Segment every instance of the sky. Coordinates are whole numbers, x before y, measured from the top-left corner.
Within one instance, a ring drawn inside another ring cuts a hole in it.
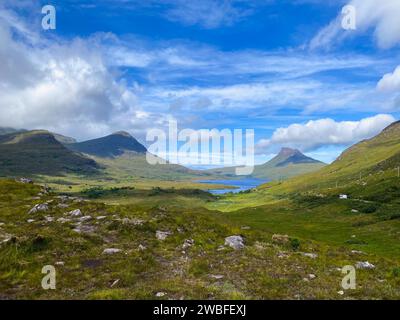
[[[283,147],[294,147],[319,160],[331,162],[348,146],[375,135],[400,116],[400,0],[290,0],[203,0],[199,1],[169,0],[90,0],[26,1],[0,0],[0,126],[30,129],[46,129],[82,140],[98,137],[125,129],[145,145],[146,132],[153,128],[166,128],[171,119],[177,120],[180,129],[255,129],[256,163],[267,161]],[[56,30],[42,30],[42,7],[48,3],[56,7]],[[356,29],[344,30],[342,8],[347,5],[355,7]]]

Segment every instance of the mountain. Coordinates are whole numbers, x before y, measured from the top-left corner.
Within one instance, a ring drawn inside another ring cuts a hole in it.
[[[11,133],[24,132],[27,130],[21,129],[16,129],[9,127],[0,127],[0,135],[10,134]]]
[[[11,133],[0,136],[0,176],[41,174],[48,175],[55,175],[65,173],[77,173],[88,174],[95,173],[99,167],[96,162],[72,151],[64,147],[60,142],[56,140],[53,134],[47,131],[41,130]]]
[[[67,144],[65,145],[77,143],[76,139],[56,133],[52,132],[52,134],[55,138],[58,141],[63,144]]]
[[[115,157],[120,156],[126,152],[134,152],[140,154],[146,154],[147,149],[128,133],[123,131],[120,131],[113,134],[104,137],[86,141],[77,143],[68,144],[67,147],[72,150],[99,157]]]
[[[326,165],[324,163],[306,156],[298,150],[287,148],[282,148],[278,155],[269,161],[261,165],[256,165],[252,174],[251,177],[262,179],[276,180],[281,179],[285,179],[305,173],[315,171]],[[207,170],[207,172],[228,176],[235,176],[235,167],[225,168]]]
[[[316,189],[321,190],[325,188],[335,190],[339,188],[342,192],[351,194],[361,197],[369,195],[376,197],[378,194],[382,199],[389,197],[390,194],[395,194],[398,200],[400,196],[398,184],[400,173],[400,121],[397,121],[386,128],[378,135],[370,139],[364,140],[354,145],[347,149],[331,164],[326,166],[319,171],[290,179],[278,187],[290,191],[311,190]]]

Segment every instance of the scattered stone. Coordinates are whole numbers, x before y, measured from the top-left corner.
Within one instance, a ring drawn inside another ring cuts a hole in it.
[[[60,266],[64,266],[65,264],[65,262],[61,261],[59,261],[55,263],[55,265]]]
[[[79,224],[72,230],[78,233],[92,233],[97,229],[93,226],[89,225],[83,225]]]
[[[348,195],[344,194],[340,194],[342,195],[339,195],[339,199],[348,199]]]
[[[113,248],[107,248],[103,250],[103,254],[115,254],[121,252],[121,249]]]
[[[356,266],[357,269],[374,269],[375,267],[375,266],[367,261],[363,262],[357,262],[355,266]]]
[[[107,218],[107,216],[99,216],[95,218],[98,220],[103,220]]]
[[[91,216],[83,216],[77,219],[80,221],[83,222],[93,219],[92,218]]]
[[[61,217],[62,218],[57,219],[57,222],[64,223],[72,221],[70,219]]]
[[[123,224],[126,224],[138,226],[143,225],[144,221],[139,219],[133,218],[134,219],[124,218],[121,220]]]
[[[210,275],[211,278],[218,280],[222,279],[225,277],[222,275]]]
[[[245,248],[244,247],[244,239],[240,236],[232,236],[225,238],[225,245],[227,245],[236,250]]]
[[[120,280],[121,279],[116,279],[115,282],[114,280],[110,286],[110,288],[112,288],[118,284]]]
[[[356,250],[351,250],[351,253],[354,254],[361,254],[359,255],[364,254],[366,254],[362,251]]]
[[[309,282],[309,279],[307,278],[303,278],[303,281],[308,282]]]
[[[288,235],[286,235],[274,234],[272,237],[272,241],[275,243],[281,244],[285,244],[289,242],[289,240],[290,240]]]
[[[42,203],[44,204],[37,204],[27,213],[30,214],[40,212],[46,211],[49,210],[48,204],[46,203]]]
[[[144,245],[140,244],[139,243],[138,249],[141,251],[143,251],[147,249]]]
[[[27,222],[30,223],[34,222],[36,220],[32,219],[28,219]]]
[[[308,277],[311,281],[312,280],[316,278],[316,275],[314,274],[309,274]]]
[[[344,291],[342,290],[341,290],[337,292],[339,295],[344,295]]]
[[[185,240],[183,245],[182,246],[183,249],[186,249],[194,245],[194,243],[195,243],[193,239],[189,239]]]
[[[303,255],[312,259],[315,259],[319,256],[317,254],[313,253],[303,253]]]
[[[285,252],[278,252],[277,257],[282,259],[283,258],[287,258],[290,256]]]
[[[156,231],[156,238],[159,240],[164,241],[168,236],[172,234],[171,232],[167,231],[163,232],[165,231]]]
[[[26,184],[33,184],[33,181],[31,179],[27,178],[21,178],[20,177],[19,182]]]
[[[355,209],[352,209],[351,212],[354,213],[359,213],[359,211]]]
[[[163,297],[168,294],[164,292],[157,292],[155,296],[158,297]]]
[[[68,215],[73,216],[81,216],[82,214],[81,210],[80,209],[76,209],[76,210],[71,211],[67,213]]]
[[[56,206],[59,208],[64,209],[69,207],[69,205],[64,203],[61,203]]]

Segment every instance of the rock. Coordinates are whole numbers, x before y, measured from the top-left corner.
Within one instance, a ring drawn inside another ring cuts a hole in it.
[[[356,250],[351,250],[351,253],[354,254],[366,254],[364,252]]]
[[[98,220],[103,220],[107,218],[107,216],[99,216],[95,218]]]
[[[33,181],[31,179],[27,178],[20,178],[18,181],[25,184],[33,184]]]
[[[59,266],[63,266],[66,264],[62,261],[59,261],[55,263],[55,265]]]
[[[308,277],[311,281],[312,280],[316,278],[316,275],[314,274],[309,274]]]
[[[222,275],[210,275],[211,278],[218,280],[222,279],[225,277]]]
[[[27,222],[30,223],[34,222],[36,220],[32,219],[28,219]]]
[[[172,234],[171,232],[167,231],[163,232],[165,231],[156,231],[156,238],[159,240],[164,241],[168,236]]]
[[[355,266],[356,266],[357,269],[374,269],[375,267],[375,266],[367,261],[363,262],[357,262]]]
[[[61,203],[56,206],[59,208],[64,209],[69,207],[69,205],[64,203]]]
[[[163,297],[168,294],[164,292],[157,292],[155,296],[158,297]]]
[[[342,290],[341,290],[337,292],[339,295],[344,295],[344,291]]]
[[[83,222],[93,219],[92,218],[91,216],[83,216],[77,219],[80,221]]]
[[[275,243],[281,244],[285,244],[289,242],[289,240],[290,240],[288,235],[286,235],[274,234],[272,237],[272,241]]]
[[[306,257],[308,257],[312,259],[316,259],[318,256],[317,254],[313,253],[304,253],[302,254]]]
[[[72,221],[70,219],[61,217],[62,218],[57,219],[57,222],[64,223]]]
[[[107,248],[103,250],[103,254],[115,254],[121,252],[121,249],[113,248]]]
[[[6,225],[4,224],[6,223],[0,222],[0,227]]]
[[[217,249],[217,251],[222,251],[226,249],[225,247],[221,245],[221,247],[220,245]]]
[[[288,258],[289,256],[287,253],[283,252],[278,252],[277,257],[282,259],[283,258]]]
[[[79,224],[72,230],[78,233],[92,233],[97,229],[93,226],[89,225],[83,225]]]
[[[185,240],[183,245],[182,246],[183,249],[186,249],[194,245],[194,243],[195,243],[193,239],[189,239]]]
[[[27,213],[30,214],[40,212],[46,211],[49,210],[48,204],[46,203],[42,203],[44,204],[37,204]]]
[[[244,239],[240,236],[232,236],[225,238],[225,245],[227,245],[236,250],[245,248],[244,247]]]
[[[252,229],[248,226],[243,226],[242,225],[241,230],[249,230]]]
[[[348,195],[344,194],[340,194],[342,195],[339,195],[339,199],[348,199]]]
[[[71,211],[67,213],[68,215],[73,216],[81,216],[82,214],[81,210],[80,209],[76,209],[76,210]]]
[[[121,220],[123,224],[126,224],[138,226],[143,225],[144,221],[139,219],[133,218],[134,219],[124,218]]]
[[[112,288],[118,284],[120,280],[121,279],[116,279],[115,282],[114,280],[110,286],[110,288]]]
[[[352,209],[351,212],[354,213],[359,213],[359,211],[355,209]]]
[[[140,244],[139,243],[138,249],[141,251],[143,251],[147,249],[144,245]]]

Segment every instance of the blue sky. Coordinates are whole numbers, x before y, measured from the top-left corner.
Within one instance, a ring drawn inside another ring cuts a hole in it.
[[[331,161],[346,147],[362,139],[371,137],[392,121],[399,118],[400,104],[400,69],[396,73],[400,55],[400,1],[363,0],[333,1],[299,0],[219,1],[215,0],[187,1],[176,0],[50,1],[57,11],[57,30],[42,31],[40,9],[49,1],[5,1],[0,7],[0,56],[7,65],[0,76],[0,94],[4,91],[0,104],[0,125],[30,128],[44,128],[82,139],[92,138],[120,130],[127,130],[144,142],[146,130],[155,126],[164,126],[171,117],[177,119],[181,128],[205,129],[250,128],[255,129],[257,146],[257,162],[264,162],[284,146],[296,147],[323,161]],[[338,26],[342,7],[351,3],[357,10],[357,30],[345,30]]]

